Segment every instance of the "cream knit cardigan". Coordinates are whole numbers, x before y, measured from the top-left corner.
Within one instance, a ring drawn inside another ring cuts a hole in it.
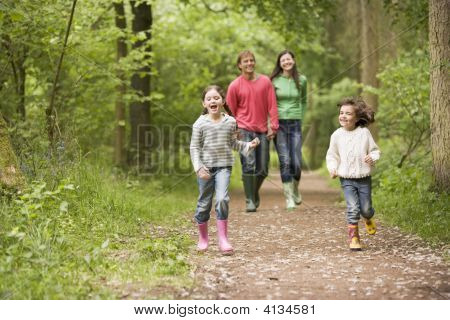
[[[346,130],[342,128],[337,129],[332,135],[330,141],[330,145],[326,157],[326,161],[327,167],[330,173],[334,170],[336,170],[339,177],[346,178],[361,178],[370,176],[373,166],[370,165],[364,162],[365,155],[370,155],[373,160],[376,161],[380,158],[380,151],[373,138],[370,132],[367,128],[358,127],[351,131]]]

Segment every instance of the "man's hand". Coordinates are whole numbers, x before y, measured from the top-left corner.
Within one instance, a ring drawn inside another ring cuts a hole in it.
[[[276,135],[276,131],[275,133],[269,126],[267,133],[267,139],[269,140],[273,139]]]
[[[209,180],[211,177],[209,171],[206,167],[204,167],[200,168],[197,172],[197,176],[201,179],[205,180]]]

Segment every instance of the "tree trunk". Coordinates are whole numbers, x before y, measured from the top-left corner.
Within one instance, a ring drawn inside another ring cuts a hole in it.
[[[146,134],[149,130],[150,120],[150,105],[149,101],[150,91],[150,56],[151,48],[150,44],[152,21],[152,14],[151,7],[147,2],[142,2],[137,5],[135,1],[130,1],[134,18],[132,24],[132,28],[134,35],[144,31],[145,39],[136,41],[133,45],[133,49],[138,50],[142,50],[146,53],[144,59],[139,63],[143,66],[135,71],[131,79],[131,86],[140,98],[132,102],[130,106],[130,122],[131,130],[130,159],[129,157],[130,164],[138,166],[140,170],[144,169],[146,158],[145,159],[146,152],[145,148]]]
[[[14,79],[15,86],[15,90],[18,98],[17,107],[17,112],[19,116],[24,121],[26,116],[25,107],[25,88],[26,70],[25,65],[26,53],[27,49],[24,43],[21,48],[13,48],[13,45],[11,39],[8,35],[4,34],[1,41],[3,45],[6,50],[9,61]],[[16,53],[17,57],[13,54]]]
[[[0,189],[4,190],[18,189],[20,190],[24,186],[25,181],[18,164],[17,158],[13,150],[8,133],[8,129],[6,123],[3,118],[2,114],[0,112]]]
[[[54,139],[56,123],[56,114],[55,109],[54,102],[56,95],[58,82],[65,51],[66,48],[71,26],[72,25],[73,17],[77,0],[73,0],[71,12],[66,30],[65,38],[63,46],[58,63],[55,75],[51,97],[49,105],[46,110],[47,124],[47,131],[51,149],[53,149],[54,145]]]
[[[125,107],[124,96],[126,92],[126,80],[124,72],[119,65],[117,73],[117,76],[120,82],[117,86],[117,93],[115,109],[116,122],[115,145],[114,161],[116,166],[124,167],[126,161],[125,146]],[[117,40],[117,49],[116,60],[119,64],[121,58],[127,57],[127,45],[125,41],[126,21],[124,6],[123,0],[119,2],[114,3],[115,13],[115,22],[116,26],[122,33]]]
[[[364,85],[368,85],[373,87],[378,88],[378,81],[376,77],[378,70],[379,57],[377,49],[378,45],[378,19],[379,9],[376,1],[364,0],[360,0],[362,22],[361,29],[361,43],[360,41],[361,49],[361,81]],[[362,95],[368,105],[369,104],[376,112],[378,105],[378,99],[376,95],[367,92],[363,92]],[[374,124],[370,128],[375,140],[378,138],[378,129]]]
[[[450,100],[448,68],[450,57],[449,38],[450,40],[450,0],[429,0],[429,34],[430,56],[430,108],[431,142],[434,182],[436,190],[449,193],[450,189]]]

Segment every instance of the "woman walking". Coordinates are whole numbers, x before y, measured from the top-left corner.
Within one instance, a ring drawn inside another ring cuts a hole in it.
[[[280,167],[280,171],[286,203],[286,208],[289,210],[295,209],[296,205],[301,204],[302,198],[298,189],[301,176],[302,146],[302,135],[301,130],[307,103],[307,81],[306,77],[298,72],[294,55],[291,51],[285,50],[278,55],[275,67],[270,77],[275,88],[279,119],[279,127],[275,140],[275,144],[279,159]]]

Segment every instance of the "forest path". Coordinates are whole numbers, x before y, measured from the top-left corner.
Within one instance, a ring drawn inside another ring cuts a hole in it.
[[[305,172],[302,177],[300,188],[304,201],[294,212],[287,212],[284,208],[284,201],[279,175],[268,176],[261,190],[261,205],[257,213],[246,213],[243,191],[238,189],[231,194],[229,232],[230,241],[236,250],[233,256],[221,256],[218,250],[214,217],[210,222],[210,248],[205,254],[192,253],[193,262],[196,266],[193,288],[180,294],[178,299],[276,299],[297,300],[320,299],[450,299],[449,264],[443,259],[441,251],[429,247],[420,238],[400,232],[397,228],[386,226],[379,222],[377,235],[371,236],[366,234],[362,221],[360,223],[360,231],[364,248],[359,252],[352,252],[348,249],[346,239],[345,207],[336,204],[339,198],[339,191],[328,186],[326,179],[314,173]],[[196,229],[192,229],[192,236],[197,238]]]

